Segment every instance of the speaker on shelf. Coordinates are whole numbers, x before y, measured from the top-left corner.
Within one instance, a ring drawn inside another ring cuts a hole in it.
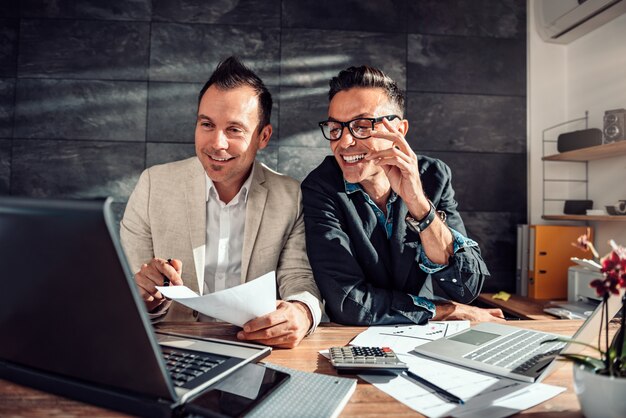
[[[604,120],[604,141],[607,143],[626,139],[625,129],[626,109],[616,109],[605,111]]]
[[[563,152],[570,151],[582,148],[585,148],[602,144],[602,132],[596,128],[590,128],[592,129],[587,129],[564,133],[559,135],[557,141],[557,148],[558,152]]]
[[[564,203],[564,209],[563,214],[581,215],[585,215],[587,210],[593,208],[593,200],[566,200]]]

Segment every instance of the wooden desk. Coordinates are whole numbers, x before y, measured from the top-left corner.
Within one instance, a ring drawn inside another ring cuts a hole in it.
[[[500,308],[505,313],[524,320],[556,320],[560,318],[544,312],[543,309],[551,305],[556,302],[564,302],[555,300],[540,300],[519,296],[514,294],[506,301],[499,299],[493,299],[494,293],[481,293],[477,299],[481,303],[490,307]]]
[[[42,392],[5,381],[0,379],[0,417],[122,417],[126,415]],[[318,354],[319,350],[334,346],[344,345],[365,328],[357,327],[343,327],[324,324],[318,328],[315,334],[305,339],[297,348],[290,350],[276,349],[265,361],[300,370],[335,375],[334,371],[327,360]],[[359,380],[356,391],[343,411],[340,417],[411,417],[420,415],[366,382]],[[525,416],[531,414],[541,414],[541,418],[556,417],[581,417],[580,407],[572,386],[572,365],[565,363],[546,378],[545,383],[568,387],[564,393],[520,414]],[[199,336],[235,339],[237,328],[229,325],[205,323],[170,323],[157,326],[160,330],[180,332]],[[581,321],[562,320],[558,321],[515,321],[513,325],[568,335],[572,335],[580,325]]]

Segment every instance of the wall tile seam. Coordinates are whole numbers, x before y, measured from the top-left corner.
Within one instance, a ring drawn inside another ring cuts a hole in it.
[[[498,97],[511,98],[522,98],[526,99],[528,95],[512,94],[501,94],[482,92],[469,92],[447,91],[425,90],[405,90],[406,93],[436,94],[447,95],[453,95],[476,96]]]
[[[152,19],[151,22],[160,24],[164,23],[168,23],[186,25],[203,25],[226,26],[249,27],[268,29],[275,29],[277,30],[283,28],[279,25],[264,25],[245,23],[234,23],[212,22],[196,22],[181,20],[172,20],[156,19]]]
[[[60,21],[83,22],[111,22],[132,23],[149,24],[153,23],[162,24],[171,24],[195,26],[211,26],[226,27],[231,26],[281,30],[282,29],[307,31],[312,30],[336,32],[360,32],[367,33],[396,34],[417,35],[471,39],[488,39],[518,41],[526,41],[526,32],[518,37],[508,37],[492,36],[457,34],[440,33],[436,32],[393,31],[371,31],[360,29],[330,28],[326,28],[303,26],[266,26],[255,24],[227,23],[203,22],[196,22],[154,19],[148,20],[114,19],[49,17],[21,17],[17,18],[0,16],[0,19],[13,20],[17,20],[21,21],[26,20]]]
[[[9,80],[49,80],[72,81],[86,81],[109,82],[130,82],[139,83],[148,82],[148,84],[154,83],[167,84],[176,84],[191,85],[204,84],[207,80],[195,81],[186,81],[151,79],[149,73],[146,79],[131,79],[125,78],[121,79],[113,78],[109,79],[99,78],[82,78],[62,76],[57,77],[44,75],[40,76],[28,75],[4,76],[0,73],[0,80],[6,79]],[[264,83],[269,88],[279,88],[283,87],[292,88],[316,88],[309,86],[299,86]]]
[[[488,151],[474,151],[466,150],[450,151],[431,149],[420,149],[414,150],[415,154],[429,156],[429,154],[442,154],[440,153],[449,154],[458,154],[483,155],[495,155],[500,156],[504,155],[517,156],[525,156],[526,154],[525,150],[522,152],[514,152],[508,151],[504,152]]]
[[[521,41],[525,43],[527,35],[525,31],[523,36],[515,37],[505,37],[493,36],[471,35],[455,34],[451,34],[432,32],[407,32],[407,35],[420,35],[427,36],[448,37],[452,38],[473,39],[489,39],[500,40],[517,41]]]
[[[148,83],[155,80],[143,79],[130,79],[126,78],[122,79],[114,79],[92,78],[81,78],[62,76],[57,77],[45,76],[35,76],[31,75],[21,76],[19,74],[13,79],[20,80],[47,80],[70,81],[84,81],[107,82],[117,82],[140,83]],[[193,82],[188,82],[185,84],[198,84]],[[0,76],[0,79],[7,78]],[[173,83],[178,83],[174,81]],[[184,82],[180,82],[181,84]]]
[[[12,138],[5,138],[15,141],[43,141],[66,142],[94,143],[124,144],[144,144],[151,143],[160,144],[165,142],[153,142],[133,140],[118,140],[106,139],[84,138],[73,138],[51,137],[29,137],[31,138],[20,136],[14,137]],[[191,143],[173,142],[173,144],[190,144]]]
[[[520,41],[524,42],[526,39],[526,32],[523,36],[515,37],[508,37],[488,36],[474,35],[452,34],[429,32],[394,31],[371,31],[360,29],[338,28],[326,28],[303,26],[282,26],[281,29],[310,31],[311,30],[333,32],[347,32],[368,33],[389,34],[412,35],[419,35],[439,37],[445,37],[467,39],[490,39],[501,40]]]
[[[174,84],[197,85],[206,83],[206,80],[198,81],[155,80],[150,78],[149,69],[147,79],[110,78],[84,78],[68,77],[32,76],[34,75],[20,76],[19,74],[15,77],[8,77],[0,75],[0,80],[16,80],[15,86],[17,87],[17,80],[47,80],[70,81],[89,81],[123,83],[147,83],[149,88],[151,84]],[[297,86],[274,84],[264,83],[268,87],[276,88],[287,87],[291,87],[299,89],[306,88],[315,88],[308,86]],[[272,99],[276,96],[280,99],[279,95],[278,94],[272,95]]]
[[[369,33],[388,34],[392,34],[403,35],[408,33],[405,31],[380,31],[382,30],[375,31],[371,31],[360,29],[338,28],[323,28],[317,27],[299,26],[295,27],[287,26],[283,26],[279,29],[295,30],[312,31],[339,32],[346,32]]]
[[[164,21],[152,20],[151,23],[155,23],[161,25],[166,25],[193,26],[205,26],[228,27],[237,27],[252,28],[256,28],[260,30],[274,30],[279,32],[283,28],[276,26],[271,26],[271,27],[259,25],[251,24],[220,23],[191,22]]]
[[[134,23],[138,23],[149,24],[152,20],[123,19],[98,18],[76,17],[77,18],[69,17],[37,17],[21,16],[19,17],[10,19],[15,19],[23,21],[26,20],[33,21],[37,20],[42,21],[47,21],[54,22],[52,21],[69,22],[113,22]]]
[[[383,35],[387,34],[400,35],[407,35],[407,32],[394,32],[374,31],[360,30],[338,29],[330,29],[312,28],[300,27],[294,28],[284,27],[286,28],[281,28],[281,32],[286,29],[286,30],[296,32],[305,32],[307,33],[311,31],[328,32],[350,32],[368,34],[378,34]]]

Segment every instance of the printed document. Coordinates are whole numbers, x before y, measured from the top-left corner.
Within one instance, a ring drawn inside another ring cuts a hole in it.
[[[413,350],[416,346],[457,333],[470,327],[470,321],[431,321],[424,325],[372,326],[353,339],[350,344],[356,346],[376,346],[389,347],[397,353],[407,353]]]
[[[276,309],[276,281],[275,272],[273,271],[256,279],[237,286],[216,292],[200,296],[186,286],[157,286],[156,288],[166,297],[184,305],[203,314],[241,327],[250,320],[269,313]]]
[[[532,384],[494,376],[484,373],[455,366],[425,358],[406,354],[398,354],[399,358],[408,365],[412,372],[459,397],[465,401],[464,406],[447,402],[428,389],[401,375],[386,376],[359,374],[361,378],[418,412],[429,417],[465,417],[498,418],[508,416],[541,403],[563,392],[565,388],[539,383]]]
[[[349,344],[357,346],[384,346],[389,347],[396,352],[399,358],[409,366],[410,371],[461,398],[465,401],[464,406],[448,402],[435,394],[432,390],[420,385],[404,375],[387,375],[359,374],[361,378],[416,411],[429,417],[440,417],[444,416],[494,418],[505,417],[539,404],[563,392],[565,388],[539,383],[526,383],[452,365],[415,355],[413,351],[414,347],[470,328],[470,321],[432,321],[421,325],[372,326],[353,339]],[[322,354],[328,358],[327,349]]]

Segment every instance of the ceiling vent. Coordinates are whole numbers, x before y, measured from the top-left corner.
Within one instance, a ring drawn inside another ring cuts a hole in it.
[[[590,32],[626,12],[626,0],[536,0],[535,7],[535,18],[537,30],[542,39],[547,42],[566,44],[571,42]]]

